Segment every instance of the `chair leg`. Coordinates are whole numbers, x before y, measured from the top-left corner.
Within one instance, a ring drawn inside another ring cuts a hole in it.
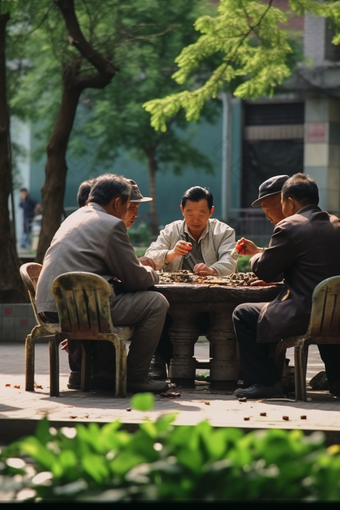
[[[116,356],[116,381],[115,396],[117,397],[126,398],[126,390],[127,368],[127,359],[125,342],[120,340],[115,342]]]
[[[60,341],[54,338],[49,341],[49,346],[50,368],[50,396],[54,396],[59,397],[59,354],[58,350]]]
[[[308,346],[303,342],[299,342],[295,347],[294,352],[295,374],[295,396],[297,400],[307,401],[306,386],[306,370],[308,351]]]
[[[91,354],[89,342],[81,342],[82,350],[81,374],[81,392],[89,392],[91,389]]]
[[[35,359],[35,343],[31,335],[32,334],[28,334],[25,341],[25,391],[34,391],[34,381]]]
[[[283,368],[286,354],[286,350],[285,346],[284,349],[279,343],[274,353],[274,360],[279,379],[283,378],[282,377]]]

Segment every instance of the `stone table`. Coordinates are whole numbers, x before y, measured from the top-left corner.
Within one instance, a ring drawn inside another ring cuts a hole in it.
[[[196,368],[208,368],[210,372],[210,386],[221,387],[234,386],[241,377],[239,355],[232,322],[232,312],[238,304],[249,302],[265,302],[273,300],[282,288],[282,284],[263,287],[251,286],[239,286],[239,287],[220,285],[183,283],[157,284],[154,289],[161,293],[166,297],[170,304],[169,314],[173,321],[169,331],[170,338],[173,344],[173,357],[170,364],[170,380],[181,386],[194,386],[195,380]],[[209,328],[206,336],[210,343],[209,361],[204,363],[197,361],[194,356],[194,350],[195,344],[200,334],[197,323],[198,316],[202,311],[210,314]]]

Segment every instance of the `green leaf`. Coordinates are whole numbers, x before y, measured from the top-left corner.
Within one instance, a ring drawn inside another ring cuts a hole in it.
[[[98,455],[92,455],[90,454],[83,457],[82,461],[82,465],[85,472],[93,478],[96,482],[101,483],[109,477],[110,472],[109,465],[108,461],[104,458]]]
[[[19,442],[20,449],[25,453],[29,455],[37,462],[46,470],[51,470],[51,467],[55,461],[56,455],[52,452],[45,446],[34,436],[30,436]]]
[[[132,451],[127,451],[119,454],[113,460],[109,462],[110,469],[115,475],[120,477],[124,476],[133,468],[143,463],[144,461],[144,457],[135,453]]]
[[[40,420],[37,427],[36,426],[35,434],[37,438],[42,444],[46,444],[50,439],[52,437],[49,431],[50,427],[47,417],[45,416],[44,418]]]
[[[154,401],[155,399],[154,394],[147,392],[143,393],[142,393],[134,395],[131,399],[131,407],[136,410],[143,411],[147,411],[153,409],[154,405]]]

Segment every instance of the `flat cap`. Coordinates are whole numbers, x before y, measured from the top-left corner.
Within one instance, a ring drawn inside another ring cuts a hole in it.
[[[136,202],[140,203],[145,202],[149,202],[153,200],[153,198],[149,197],[144,197],[141,193],[135,181],[131,179],[126,179],[129,183],[131,186],[131,193],[130,202]]]
[[[282,187],[285,182],[289,177],[288,175],[279,175],[270,178],[263,182],[259,187],[259,191],[258,198],[250,205],[253,207],[257,207],[261,205],[262,200],[269,196],[274,195],[281,192]]]

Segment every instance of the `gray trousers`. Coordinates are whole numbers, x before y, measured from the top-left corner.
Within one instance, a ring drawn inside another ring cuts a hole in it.
[[[135,330],[131,340],[127,361],[127,377],[129,381],[140,380],[147,378],[151,360],[159,341],[163,328],[169,307],[169,303],[163,295],[154,291],[138,291],[140,292],[120,294],[111,298],[111,315],[114,326],[134,326]],[[92,373],[104,372],[109,373],[115,370],[115,350],[113,345],[106,341],[91,341],[91,347],[93,360]],[[82,351],[79,341],[69,341],[69,363],[71,371],[80,372]],[[58,314],[54,312],[46,312],[41,314],[46,322],[58,322]]]
[[[111,300],[111,314],[114,326],[134,326],[135,330],[132,337],[127,359],[127,377],[129,381],[145,379],[147,377],[152,357],[156,349],[162,332],[169,305],[165,297],[160,293],[153,291],[139,291],[134,293],[128,293],[120,294]]]

